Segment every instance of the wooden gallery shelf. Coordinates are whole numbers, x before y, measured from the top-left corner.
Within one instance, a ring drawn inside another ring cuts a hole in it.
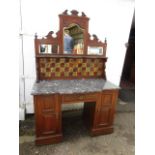
[[[66,55],[62,54],[64,55],[56,54],[39,54],[35,56],[38,58],[47,58],[45,57],[49,58],[47,57],[56,58],[75,58],[73,59],[80,58],[98,58],[96,59],[100,58],[104,58],[106,59],[108,58],[103,56],[97,55]]]

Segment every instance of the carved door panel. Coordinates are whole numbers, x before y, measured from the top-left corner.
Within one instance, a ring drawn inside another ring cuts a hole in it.
[[[99,127],[110,126],[112,123],[112,118],[113,112],[112,108],[108,107],[110,106],[106,106],[100,110],[97,115],[97,123],[96,121],[97,127]]]
[[[56,134],[60,129],[60,103],[58,103],[58,96],[56,95],[43,95],[41,96],[35,96],[35,108],[36,126],[36,131],[37,137],[44,136],[53,135],[51,134]]]
[[[98,127],[102,127],[111,126],[113,123],[115,108],[116,97],[116,93],[113,91],[109,91],[111,90],[102,92],[100,105],[97,114],[96,126]]]

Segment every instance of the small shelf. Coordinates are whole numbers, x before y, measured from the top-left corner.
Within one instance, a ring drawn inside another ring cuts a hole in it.
[[[60,58],[107,58],[107,57],[100,55],[78,55],[64,54],[39,54],[35,56],[38,58],[49,58],[47,57],[51,58],[49,57],[53,58],[51,57],[55,58],[53,57]]]

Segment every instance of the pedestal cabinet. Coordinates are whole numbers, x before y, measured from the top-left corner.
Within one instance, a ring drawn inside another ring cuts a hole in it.
[[[92,135],[108,134],[113,132],[113,125],[115,110],[116,103],[118,94],[118,90],[106,90],[102,92],[101,93],[100,100],[96,108],[96,113],[94,115],[95,119],[94,123],[95,125],[93,126],[95,126],[92,130]]]
[[[59,99],[59,95],[55,94],[53,95],[38,95],[34,96],[34,104],[35,112],[36,136],[36,144],[43,144],[53,143],[61,141],[62,137],[61,126],[61,108]]]

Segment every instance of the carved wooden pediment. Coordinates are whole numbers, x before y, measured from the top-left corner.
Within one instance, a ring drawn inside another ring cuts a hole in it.
[[[62,15],[75,16],[82,17],[86,17],[86,14],[83,12],[82,11],[81,16],[78,16],[79,14],[80,13],[76,10],[69,11],[71,12],[71,15],[68,14],[68,10],[65,10],[62,14]]]

